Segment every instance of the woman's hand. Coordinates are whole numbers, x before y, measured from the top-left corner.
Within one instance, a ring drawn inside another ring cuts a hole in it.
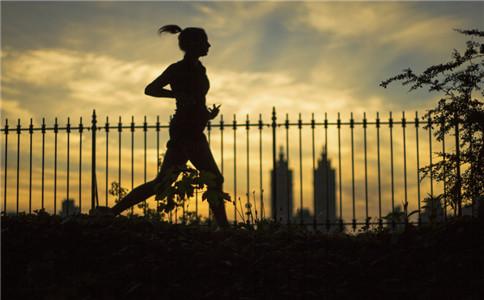
[[[209,113],[209,119],[212,120],[212,119],[216,118],[220,110],[219,109],[221,105],[218,105],[218,106],[214,104],[211,108],[207,108],[207,109]]]

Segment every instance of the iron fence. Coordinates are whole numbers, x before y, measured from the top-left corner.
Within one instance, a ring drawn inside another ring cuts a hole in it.
[[[418,212],[410,222],[419,223],[425,222],[423,206],[424,192],[431,200],[437,192],[445,190],[446,186],[436,182],[431,171],[426,184],[418,170],[424,165],[434,165],[434,147],[439,147],[444,159],[446,153],[458,151],[458,132],[452,133],[455,137],[453,145],[442,139],[437,146],[432,131],[437,125],[430,118],[422,121],[417,112],[408,120],[404,111],[396,120],[391,112],[384,119],[378,112],[371,121],[364,112],[361,119],[355,119],[353,113],[345,121],[338,112],[336,120],[330,120],[326,113],[319,116],[313,113],[308,121],[304,121],[300,113],[295,121],[291,121],[288,114],[281,119],[274,108],[267,123],[260,113],[257,121],[251,122],[248,114],[241,123],[235,115],[227,122],[222,114],[219,119],[208,124],[206,134],[219,166],[225,178],[224,188],[234,200],[226,206],[233,222],[251,222],[268,218],[288,223],[307,224],[326,228],[350,225],[354,229],[360,226],[391,224],[396,227],[401,220],[384,218],[389,213],[401,212],[398,199],[405,211],[411,208]],[[17,214],[21,211],[31,213],[35,207],[58,214],[59,186],[60,182],[65,200],[77,196],[78,213],[99,205],[99,191],[104,192],[104,205],[111,206],[110,181],[117,181],[121,186],[126,183],[126,172],[132,190],[142,171],[143,182],[148,181],[148,173],[154,177],[160,164],[161,145],[168,139],[168,124],[161,124],[159,115],[152,124],[145,118],[136,124],[134,116],[127,124],[120,116],[113,125],[107,116],[102,124],[94,111],[88,125],[80,117],[78,124],[72,124],[70,117],[62,126],[55,117],[53,125],[47,125],[45,119],[36,127],[31,120],[27,127],[18,119],[16,125],[11,128],[7,118],[1,131],[4,135],[3,152],[3,212]],[[317,183],[314,179],[321,160],[317,160],[317,148],[323,148],[326,156],[326,183]],[[205,215],[210,220],[207,205],[200,202],[198,192],[194,199],[194,216]],[[287,193],[280,186],[278,157],[287,165],[286,175]],[[443,221],[450,214],[460,213],[462,204],[459,200],[458,206],[452,210],[444,204],[441,208]],[[325,185],[323,201],[317,204],[315,184]],[[14,133],[17,147],[9,147],[9,138]],[[330,189],[328,173],[334,170],[334,183]],[[59,148],[59,134],[65,137],[64,148]],[[46,193],[47,185],[52,188],[52,199],[47,199]],[[24,146],[22,139],[27,134],[29,149]],[[191,208],[183,207],[182,221]],[[317,205],[327,206],[318,214]],[[265,190],[270,190],[270,197],[265,197]],[[122,138],[129,133],[128,143]],[[297,202],[292,191],[297,190]],[[14,181],[10,175],[13,171],[16,177]],[[141,136],[142,146],[136,143]],[[77,186],[77,191],[73,192],[71,186]],[[112,147],[116,147],[117,153],[112,153]],[[77,157],[73,157],[72,151],[77,151]],[[77,165],[77,171],[72,168],[72,164]],[[176,209],[174,221],[178,221]],[[288,203],[279,203],[282,198]],[[143,208],[145,214],[149,204]],[[82,202],[87,198],[91,203]],[[438,205],[431,201],[430,206]],[[228,137],[225,131],[231,131]]]

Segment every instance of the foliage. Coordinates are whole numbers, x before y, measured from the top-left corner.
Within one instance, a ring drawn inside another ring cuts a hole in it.
[[[422,215],[427,220],[422,220],[424,221],[432,224],[433,223],[441,221],[444,216],[443,214],[442,207],[444,195],[441,195],[443,194],[431,196],[433,195],[429,194],[424,198],[423,202],[424,204],[422,207],[423,211]]]
[[[108,191],[108,192],[111,196],[115,197],[115,203],[117,203],[123,199],[128,193],[128,189],[121,186],[119,182],[114,181],[112,182],[111,183],[111,187]],[[131,210],[128,212],[128,216],[134,216],[134,214],[133,210]]]
[[[421,168],[422,179],[427,176],[432,176],[438,181],[445,183],[446,188],[442,195],[444,203],[458,209],[460,208],[461,201],[465,203],[476,201],[480,195],[484,195],[484,144],[483,140],[484,124],[484,118],[482,82],[484,75],[484,44],[474,40],[484,37],[484,32],[476,29],[470,30],[455,30],[460,33],[471,37],[462,53],[454,49],[451,60],[445,63],[431,66],[424,70],[421,74],[417,74],[410,68],[403,70],[403,72],[380,83],[381,86],[385,88],[394,81],[401,81],[403,86],[410,86],[410,91],[427,87],[429,92],[436,92],[443,94],[436,107],[427,111],[421,119],[428,121],[424,127],[434,129],[434,135],[438,141],[442,141],[447,134],[453,133],[458,141],[455,153],[436,153],[442,159],[436,163]]]
[[[419,227],[402,233],[372,232],[357,235],[327,234],[304,230],[299,226],[288,227],[272,222],[263,221],[256,229],[245,230],[241,228],[216,231],[204,226],[183,226],[161,222],[151,222],[143,218],[92,218],[86,215],[64,220],[57,216],[26,216],[2,217],[2,299],[237,299],[316,299],[383,298],[432,299],[480,299],[483,289],[482,256],[484,246],[481,242],[484,228],[472,219],[449,220],[446,224]]]
[[[195,225],[203,223],[207,223],[207,220],[200,215],[198,214],[194,211],[186,211],[183,215],[179,217],[179,223],[190,225]]]
[[[156,185],[157,195],[156,193],[156,198],[159,202],[158,209],[160,211],[169,212],[178,207],[183,206],[186,201],[194,196],[195,190],[203,191],[202,196],[202,201],[207,200],[211,205],[218,205],[225,200],[231,201],[230,195],[224,192],[217,187],[216,176],[212,173],[208,171],[199,171],[185,165],[183,166],[175,167],[170,170],[165,178]]]
[[[388,213],[386,216],[382,217],[385,220],[390,224],[392,229],[403,229],[405,230],[412,226],[410,222],[410,217],[415,214],[419,212],[419,210],[415,210],[409,213],[408,210],[408,202],[403,202],[401,208],[399,205],[395,207],[393,211]]]
[[[121,187],[121,186],[118,182],[114,181],[112,182],[111,183],[111,187],[108,192],[109,192],[109,194],[115,197],[115,203],[117,203],[127,195],[128,191],[128,189],[126,188]]]

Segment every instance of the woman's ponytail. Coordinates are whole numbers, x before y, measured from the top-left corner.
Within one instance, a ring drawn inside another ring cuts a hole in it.
[[[158,29],[158,33],[161,34],[165,32],[171,33],[173,34],[180,33],[182,30],[182,28],[177,25],[165,25]]]
[[[195,43],[195,44],[200,43],[200,40],[208,40],[205,32],[202,28],[188,27],[183,29],[177,25],[169,24],[171,25],[165,25],[158,29],[158,32],[160,35],[166,32],[173,34],[181,33],[178,36],[178,41],[180,49],[185,52],[190,49],[191,45]]]

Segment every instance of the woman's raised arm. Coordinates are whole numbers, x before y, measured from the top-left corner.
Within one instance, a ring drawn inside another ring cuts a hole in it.
[[[171,82],[171,75],[172,77],[171,67],[168,67],[164,72],[149,84],[146,86],[145,90],[145,94],[151,96],[156,97],[175,98],[173,92],[170,90],[164,88],[165,86]]]

